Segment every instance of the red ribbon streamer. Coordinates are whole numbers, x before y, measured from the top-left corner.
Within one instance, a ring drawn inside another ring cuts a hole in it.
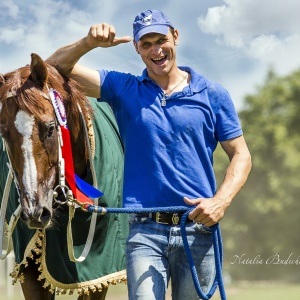
[[[75,174],[73,160],[71,145],[70,136],[69,130],[65,127],[64,126],[60,126],[62,134],[63,145],[62,148],[62,156],[65,161],[65,176],[70,188],[72,191],[75,197],[79,202],[84,203],[88,202],[86,203],[94,204],[93,201],[80,191],[76,186],[75,178]]]

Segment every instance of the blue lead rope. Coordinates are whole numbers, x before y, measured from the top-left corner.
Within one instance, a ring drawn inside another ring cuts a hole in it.
[[[183,243],[188,260],[190,267],[195,288],[199,297],[204,300],[207,300],[211,298],[215,292],[218,285],[220,294],[222,300],[226,300],[226,295],[223,282],[222,275],[223,250],[221,233],[219,223],[212,226],[213,241],[214,253],[215,260],[216,274],[214,282],[210,290],[207,295],[204,294],[201,288],[196,269],[190,249],[188,243],[185,226],[188,215],[191,210],[188,210],[182,217],[180,224],[181,231],[182,235]]]
[[[223,249],[221,233],[219,224],[212,225],[213,243],[215,260],[216,274],[214,282],[210,290],[207,295],[204,294],[201,288],[196,269],[191,252],[189,247],[187,238],[185,225],[189,214],[192,209],[182,206],[166,207],[144,208],[139,208],[135,209],[131,208],[111,208],[91,205],[86,208],[87,211],[94,213],[137,213],[147,213],[164,212],[173,213],[185,211],[184,215],[182,217],[180,224],[184,248],[187,256],[190,267],[195,288],[199,297],[204,300],[210,299],[213,295],[217,287],[219,287],[220,297],[221,295],[221,300],[226,300],[226,295],[223,282],[222,275]]]

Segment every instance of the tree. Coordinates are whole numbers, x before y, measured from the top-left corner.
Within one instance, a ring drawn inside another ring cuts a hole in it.
[[[235,279],[280,279],[287,280],[300,279],[299,270],[296,259],[300,256],[300,240],[299,235],[300,211],[300,133],[300,69],[286,77],[279,77],[273,71],[269,71],[264,85],[257,87],[256,94],[247,96],[245,100],[245,108],[239,113],[245,137],[252,156],[253,167],[246,185],[230,206],[225,217],[221,222],[224,237],[225,257],[224,265]],[[222,179],[227,161],[218,149],[215,154],[215,159],[218,163],[215,168],[218,181]],[[244,254],[244,258],[254,258],[258,256],[261,260],[261,265],[257,262],[246,266],[237,261],[233,264],[235,258]],[[270,264],[273,255],[278,264]],[[283,260],[290,258],[289,263],[285,264]]]

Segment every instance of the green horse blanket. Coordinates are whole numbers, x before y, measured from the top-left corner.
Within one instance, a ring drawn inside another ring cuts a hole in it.
[[[13,234],[13,241],[16,265],[12,273],[14,281],[26,279],[22,273],[29,259],[36,259],[41,273],[40,279],[45,279],[45,287],[50,287],[51,291],[56,290],[56,294],[70,292],[77,290],[80,294],[90,291],[100,290],[109,284],[126,280],[125,259],[125,245],[128,232],[128,222],[126,214],[116,214],[98,215],[95,233],[90,252],[83,262],[73,262],[68,258],[67,239],[68,207],[57,207],[54,213],[53,227],[45,230],[31,230],[19,220]],[[93,128],[95,145],[94,154],[94,163],[97,176],[98,187],[105,194],[99,200],[99,205],[109,207],[122,207],[123,149],[116,123],[110,108],[107,104],[98,102],[94,99],[89,99],[95,112],[93,123]],[[85,245],[90,225],[91,213],[83,211],[77,207],[72,224],[74,251],[76,258],[80,255]],[[1,201],[8,170],[6,153],[2,150],[3,146],[0,138],[0,201]],[[18,195],[14,186],[11,187],[6,217],[8,223],[11,216],[18,206]],[[85,181],[92,183],[92,177],[89,173]]]

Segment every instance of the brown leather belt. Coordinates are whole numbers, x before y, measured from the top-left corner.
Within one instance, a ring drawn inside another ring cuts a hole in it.
[[[160,224],[173,225],[177,225],[179,224],[184,213],[163,213],[158,212],[154,213],[150,213],[149,215],[149,218]],[[193,221],[188,218],[187,218],[186,222],[191,222]]]

